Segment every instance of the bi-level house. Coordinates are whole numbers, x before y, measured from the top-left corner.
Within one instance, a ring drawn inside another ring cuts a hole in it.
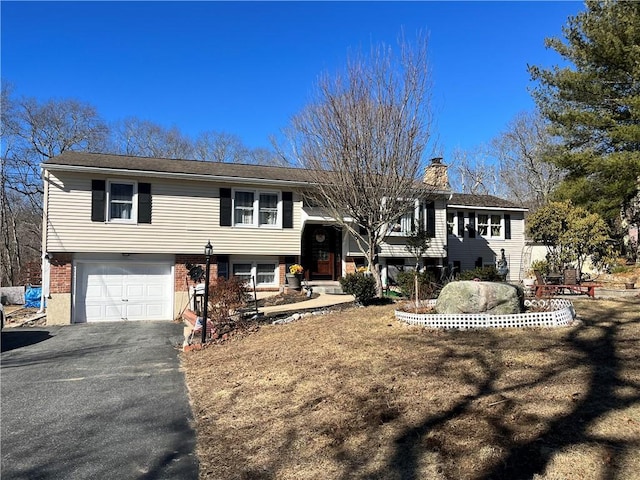
[[[304,192],[311,188],[302,169],[70,152],[43,162],[44,192],[43,247],[43,288],[47,301],[47,322],[53,324],[125,320],[172,320],[188,305],[191,282],[189,267],[204,264],[204,247],[210,239],[214,249],[211,266],[212,278],[235,276],[252,279],[258,289],[279,291],[285,283],[285,272],[291,263],[302,263],[308,280],[336,280],[365,262],[352,237],[319,209],[304,203]],[[415,209],[393,225],[379,255],[385,279],[392,280],[393,272],[413,263],[404,245],[408,234],[416,221],[424,221],[433,238],[423,266],[442,272],[467,270],[479,265],[494,265],[503,248],[510,265],[508,280],[517,282],[521,275],[520,261],[524,244],[524,208],[494,197],[451,194],[448,188],[445,166],[438,161],[428,167],[424,180],[438,176],[440,185],[430,201],[415,201]]]

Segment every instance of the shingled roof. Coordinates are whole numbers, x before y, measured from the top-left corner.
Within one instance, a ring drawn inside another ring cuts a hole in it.
[[[528,210],[522,206],[510,201],[491,195],[466,194],[460,193],[454,193],[448,203],[448,206],[469,207],[492,208],[496,207],[499,208],[507,208],[511,209]]]
[[[298,183],[306,181],[306,170],[297,168],[259,165],[239,164],[190,160],[142,157],[108,154],[77,152],[67,151],[58,156],[49,159],[42,164],[45,168],[50,167],[52,171],[58,167],[70,167],[75,168],[120,170],[124,171],[205,176],[245,179],[256,179]]]

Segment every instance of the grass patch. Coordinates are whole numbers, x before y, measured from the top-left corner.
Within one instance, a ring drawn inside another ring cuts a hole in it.
[[[352,308],[334,314],[310,317],[284,326],[263,326],[258,332],[220,346],[186,354],[182,359],[193,404],[202,479],[516,479],[523,478],[553,479],[640,478],[640,298],[613,301],[578,299],[573,301],[583,325],[577,327],[457,331],[430,330],[401,324],[393,316],[394,305]]]

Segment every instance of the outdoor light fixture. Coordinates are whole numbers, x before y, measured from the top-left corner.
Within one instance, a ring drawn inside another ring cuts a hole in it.
[[[204,303],[203,309],[202,326],[202,331],[201,344],[204,345],[206,341],[206,333],[208,313],[208,298],[209,292],[210,270],[210,265],[211,257],[213,254],[213,248],[209,239],[204,251],[206,260],[205,278]]]

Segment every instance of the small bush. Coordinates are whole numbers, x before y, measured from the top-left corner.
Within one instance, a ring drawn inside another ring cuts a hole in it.
[[[366,305],[372,301],[377,296],[375,279],[370,275],[366,275],[363,273],[352,273],[340,278],[340,283],[344,292],[354,296],[359,303]]]
[[[209,296],[208,317],[215,322],[223,322],[228,320],[233,313],[237,312],[237,310],[245,306],[248,298],[248,284],[243,280],[237,277],[227,279],[221,277],[209,285]]]
[[[530,267],[531,271],[538,271],[543,275],[548,275],[550,272],[550,266],[548,261],[546,260],[537,260],[533,262],[532,262]]]
[[[424,271],[426,272],[418,272],[419,293],[420,299],[433,298],[438,286],[434,282],[433,273]],[[401,291],[402,295],[408,298],[411,298],[415,296],[414,276],[414,270],[404,271],[398,273],[397,278],[397,283]]]
[[[473,280],[477,278],[482,281],[501,281],[503,277],[498,274],[497,269],[493,266],[487,266],[485,267],[477,267],[474,269],[461,272],[459,276],[458,275],[458,280]]]

